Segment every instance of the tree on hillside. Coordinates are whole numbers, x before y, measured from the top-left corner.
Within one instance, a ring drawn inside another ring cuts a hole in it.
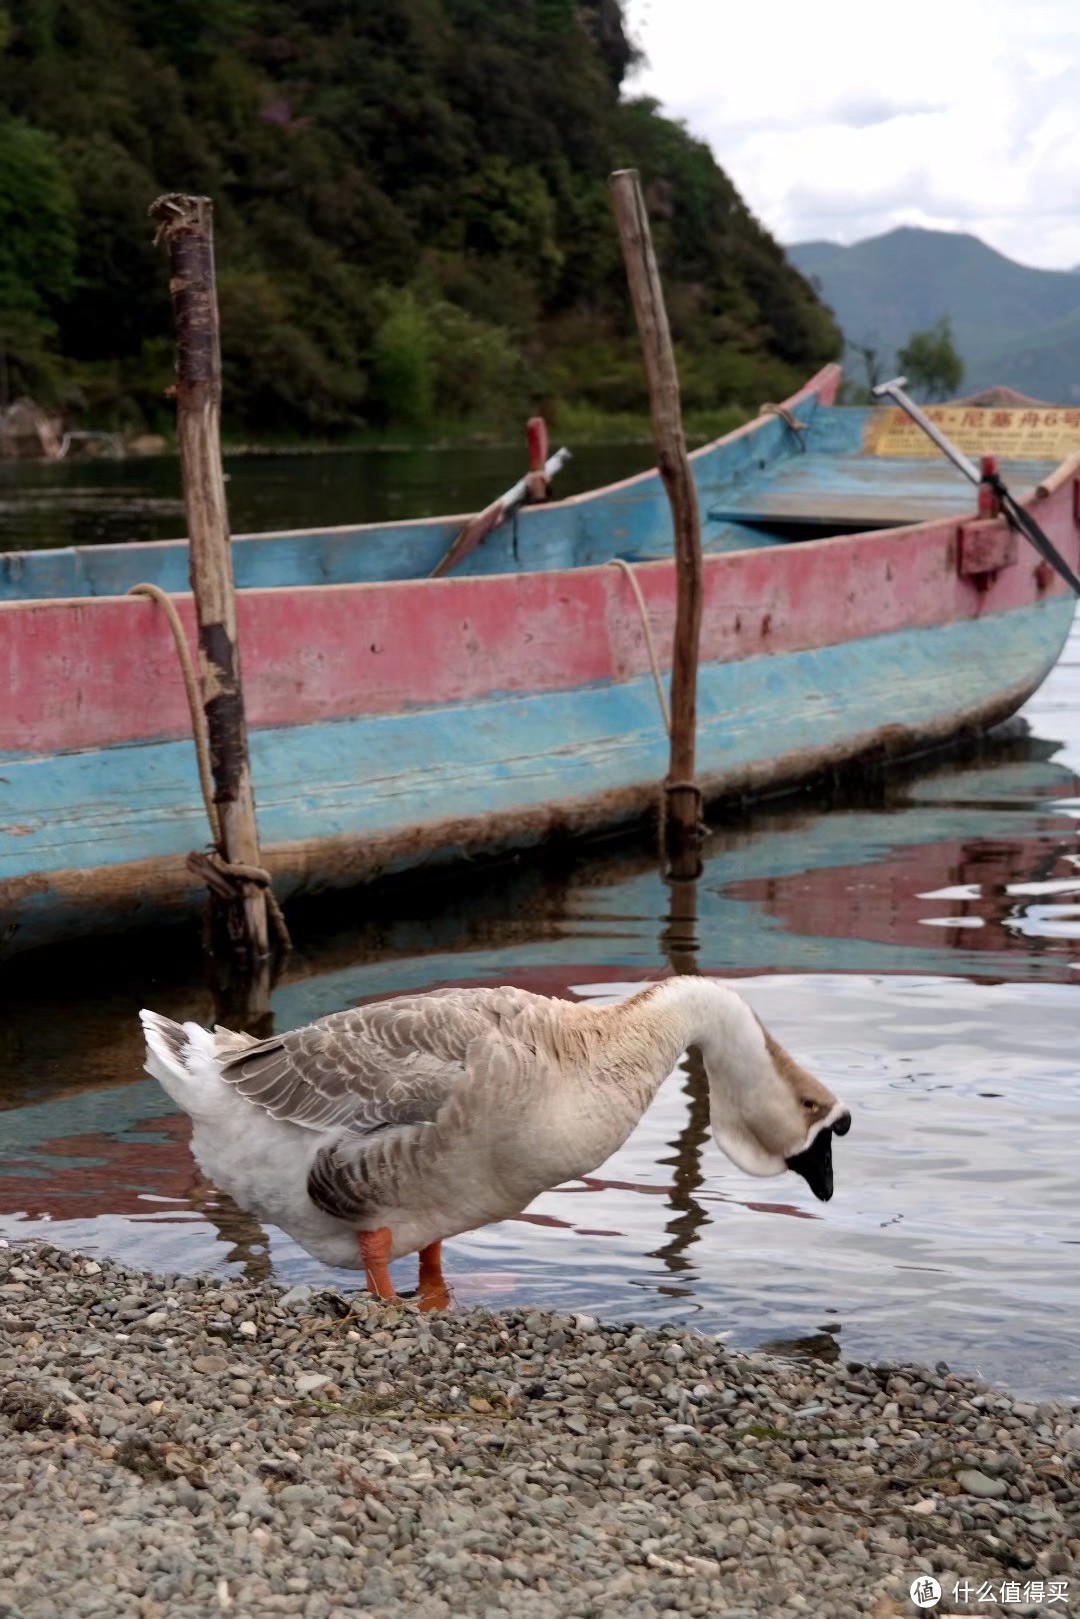
[[[51,317],[54,304],[72,291],[75,264],[74,197],[51,136],[20,121],[0,119],[0,356],[0,406],[6,404],[8,392],[35,391],[48,365],[48,348],[54,333]]]
[[[158,421],[173,341],[166,272],[146,218],[150,200],[169,189],[214,197],[227,428],[245,433],[335,433],[366,425],[426,429],[440,422],[500,427],[533,412],[540,400],[612,415],[645,412],[642,364],[605,177],[614,167],[639,167],[649,202],[682,374],[683,406],[695,412],[783,397],[841,348],[836,322],[751,212],[709,150],[647,100],[621,100],[622,79],[636,56],[616,0],[227,0],[0,0],[0,320],[12,328],[7,348],[13,388],[32,388],[43,404],[78,403],[87,421],[119,429]]]
[[[928,401],[942,400],[954,395],[962,383],[964,371],[963,361],[955,346],[949,317],[942,317],[933,327],[912,333],[906,345],[898,351],[897,358],[901,370],[907,377],[913,393]]]
[[[867,336],[861,342],[851,341],[848,345],[848,354],[861,364],[865,380],[859,381],[849,371],[843,384],[841,399],[844,404],[865,405],[874,403],[873,389],[882,379],[883,366],[881,350],[872,336]]]

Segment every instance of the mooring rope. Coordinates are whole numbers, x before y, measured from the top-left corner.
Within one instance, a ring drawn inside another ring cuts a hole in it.
[[[801,448],[805,452],[806,446],[804,435],[809,431],[809,424],[797,418],[787,406],[770,402],[760,405],[758,416],[772,414],[780,418],[796,436]]]
[[[632,589],[638,608],[660,709],[667,734],[671,736],[671,716],[645,602],[636,573],[630,564],[623,558],[612,558],[609,564],[624,573]],[[664,822],[668,812],[668,805],[672,792],[691,791],[696,797],[699,828],[703,833],[708,830],[703,818],[704,792],[696,781],[666,779],[662,785],[659,801],[659,813],[662,839]]]
[[[264,889],[268,912],[283,951],[291,951],[291,938],[281,906],[273,891],[271,874],[263,867],[225,860],[218,849],[207,851],[193,851],[187,858],[187,868],[202,878],[211,889],[226,899],[235,898],[237,893],[236,883],[249,882]]]
[[[144,582],[131,587],[127,594],[148,596],[162,607],[169,622],[181,668],[189,710],[203,800],[214,844],[220,849],[222,840],[217,806],[213,796],[213,783],[205,718],[200,699],[196,674],[186,635],[175,604],[171,597],[157,585]]]
[[[661,673],[646,606],[637,576],[630,564],[624,558],[613,558],[608,564],[621,570],[629,582],[637,604],[658,700],[666,732],[670,738],[671,730],[670,711]]]
[[[173,599],[157,585],[144,581],[131,587],[127,594],[148,596],[164,609],[171,630],[181,669],[188,705],[203,800],[214,848],[211,852],[195,851],[187,859],[188,868],[224,899],[237,898],[239,884],[246,881],[264,889],[268,911],[282,949],[291,951],[291,938],[280,904],[273,892],[271,875],[266,868],[228,860],[222,852],[223,842],[220,818],[214,794],[208,734],[194,666],[185,631]]]

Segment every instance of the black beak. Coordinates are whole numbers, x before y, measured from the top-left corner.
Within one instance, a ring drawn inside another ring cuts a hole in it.
[[[832,1158],[832,1139],[833,1127],[826,1127],[821,1129],[808,1148],[786,1160],[788,1168],[803,1176],[814,1195],[821,1201],[831,1200],[834,1188]],[[840,1121],[843,1126],[841,1133],[850,1125],[850,1119]]]

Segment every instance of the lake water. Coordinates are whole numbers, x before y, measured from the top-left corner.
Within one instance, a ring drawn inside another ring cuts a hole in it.
[[[528,467],[524,447],[356,449],[320,453],[227,455],[225,461],[230,522],[234,534],[382,521],[481,510],[516,481]],[[0,460],[0,550],[173,539],[185,531],[179,465],[174,456],[123,460],[93,459],[37,463]],[[553,484],[558,496],[566,496],[616,480],[651,466],[654,454],[648,444],[581,446]]]
[[[548,993],[610,999],[670,970],[699,970],[731,979],[781,1041],[852,1107],[853,1130],[835,1146],[837,1195],[823,1206],[794,1175],[761,1182],[738,1173],[709,1139],[699,1075],[677,1070],[626,1146],[592,1177],[543,1195],[524,1216],[448,1243],[446,1270],[461,1304],[539,1303],[643,1320],[683,1319],[742,1346],[817,1336],[825,1328],[849,1358],[941,1360],[1035,1394],[1080,1393],[1080,1241],[1076,1165],[1080,1123],[1080,639],[1075,632],[1058,669],[1025,711],[1027,729],[975,756],[868,782],[838,803],[806,796],[715,823],[699,883],[673,887],[662,881],[647,843],[611,842],[557,863],[525,862],[347,896],[294,917],[298,946],[273,996],[276,1027],[291,1027],[355,1001],[451,983],[516,983]],[[262,1230],[193,1173],[185,1122],[142,1070],[137,1008],[213,1021],[193,927],[118,945],[12,961],[0,968],[0,1233],[12,1242],[38,1237],[165,1271],[219,1270],[356,1285],[356,1276],[326,1272],[280,1233]],[[295,478],[321,478],[310,458],[296,459]],[[415,1262],[401,1262],[400,1285],[412,1286]]]

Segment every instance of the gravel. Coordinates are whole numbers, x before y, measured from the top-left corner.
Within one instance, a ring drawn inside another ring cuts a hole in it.
[[[197,1619],[295,1614],[317,1619],[405,1618],[664,1619],[671,1615],[794,1616],[915,1614],[908,1587],[919,1574],[938,1579],[949,1611],[1066,1614],[1080,1596],[1080,1418],[1070,1402],[1028,1403],[948,1371],[737,1354],[681,1325],[645,1328],[535,1310],[419,1315],[412,1306],[388,1306],[314,1289],[157,1275],[43,1248],[0,1249],[0,1614],[7,1619]],[[1005,1608],[949,1600],[958,1579],[1022,1593]],[[1071,1578],[1073,1604],[1047,1600]]]

